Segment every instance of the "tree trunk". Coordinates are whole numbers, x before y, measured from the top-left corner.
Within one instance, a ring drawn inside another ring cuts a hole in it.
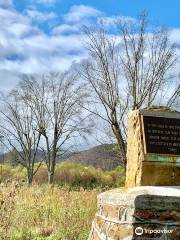
[[[126,148],[122,135],[121,131],[119,127],[118,123],[114,124],[113,123],[112,128],[113,132],[116,138],[120,153],[120,157],[122,158],[123,165],[126,171],[126,165],[127,161],[126,156]]]
[[[27,169],[27,183],[28,187],[31,187],[32,185],[33,179],[33,175],[29,169]]]
[[[53,184],[54,180],[54,172],[50,171],[48,171],[48,182],[51,186]]]
[[[48,168],[48,182],[51,186],[54,182],[54,177],[56,162],[56,157],[55,155],[55,159],[53,155],[53,159],[51,165],[49,170]]]
[[[52,158],[51,162],[52,161],[50,165],[50,169],[48,171],[48,183],[52,185],[54,182],[54,176],[56,164],[56,160],[57,152],[56,154],[57,139],[58,130],[57,132],[57,127],[56,125],[54,132],[54,141],[52,154]]]

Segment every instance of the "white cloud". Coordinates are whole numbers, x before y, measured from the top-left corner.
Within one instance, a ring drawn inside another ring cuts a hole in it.
[[[4,8],[8,7],[12,7],[13,5],[13,4],[12,0],[0,0],[0,7],[6,7]]]
[[[53,12],[41,12],[33,9],[30,9],[26,10],[27,17],[28,15],[33,21],[37,21],[42,22],[55,19],[57,18],[57,15]]]
[[[179,44],[180,44],[180,28],[175,28],[171,30],[171,40],[176,43]]]
[[[37,3],[50,5],[55,3],[58,1],[56,0],[36,0],[35,2]]]
[[[109,27],[115,27],[118,22],[125,23],[136,23],[137,21],[136,19],[131,17],[125,16],[112,16],[110,17],[99,17],[98,19],[98,23],[100,23],[98,24],[103,23],[104,26]]]
[[[19,74],[18,76],[17,72],[2,70],[0,72],[0,92],[6,92],[11,88],[15,87],[19,80]]]
[[[90,18],[93,17],[97,17],[102,15],[102,12],[93,7],[89,6],[81,5],[76,5],[72,6],[68,14],[65,15],[65,21],[68,22],[78,22],[84,19]]]
[[[66,36],[62,34],[63,30],[65,31],[65,26],[61,26],[61,30],[54,35],[47,34],[37,26],[36,21],[32,25],[32,17],[35,15],[28,16],[31,14],[24,15],[19,13],[13,9],[8,9],[0,8],[0,16],[2,25],[0,29],[0,45],[1,49],[0,54],[0,72],[8,72],[25,73],[40,73],[50,71],[58,71],[64,69],[68,69],[73,61],[80,61],[85,55],[85,51],[81,39],[80,35],[78,31],[70,34]],[[45,18],[42,19],[40,18],[41,21],[45,21]]]
[[[0,17],[1,21],[0,34],[0,76],[1,86],[5,87],[7,85],[11,87],[12,83],[16,82],[20,73],[41,73],[51,71],[57,71],[67,69],[70,67],[73,61],[79,62],[87,56],[87,52],[84,48],[80,31],[81,26],[87,21],[91,22],[99,21],[103,14],[96,9],[88,6],[81,5],[72,7],[67,15],[65,15],[64,22],[58,25],[48,33],[47,33],[40,27],[39,22],[49,21],[56,17],[53,12],[46,12],[45,15],[35,9],[29,9],[22,13],[16,11],[13,6],[5,8],[0,6]],[[172,32],[172,39],[179,43],[180,41],[180,29],[174,29]],[[107,22],[109,26],[117,19],[116,15],[112,17],[104,18]],[[127,20],[131,20],[131,18],[126,17]]]
[[[79,32],[80,28],[80,26],[78,25],[73,25],[65,24],[61,24],[63,25],[56,26],[52,31],[52,33],[56,35],[58,34],[62,34],[75,33]]]
[[[68,13],[64,15],[64,23],[57,26],[52,30],[52,34],[56,34],[54,35],[61,34],[72,34],[80,32],[83,25],[91,25],[94,20],[96,21],[98,17],[103,16],[103,13],[95,8],[90,6],[82,5],[75,5],[71,7]]]
[[[86,56],[86,51],[83,44],[80,29],[81,24],[77,22],[78,20],[89,18],[96,16],[100,16],[100,12],[92,7],[81,5],[72,7],[66,17],[67,21],[73,20],[71,18],[72,16],[76,23],[73,24],[69,24],[65,22],[52,29],[51,34],[45,33],[38,25],[39,22],[48,21],[57,17],[52,11],[44,14],[33,8],[25,10],[23,14],[18,12],[13,8],[0,8],[1,27],[0,30],[0,45],[1,49],[0,54],[0,71],[6,72],[27,73],[40,73],[49,71],[58,71],[64,69],[68,69],[72,63],[74,61],[78,62]]]

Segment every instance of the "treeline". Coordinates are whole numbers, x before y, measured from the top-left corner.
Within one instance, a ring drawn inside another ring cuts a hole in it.
[[[57,186],[66,187],[72,190],[76,190],[85,189],[89,190],[94,189],[108,189],[117,187],[124,186],[125,176],[123,167],[117,167],[116,169],[109,171],[104,171],[99,168],[98,169],[91,166],[87,166],[80,164],[75,163],[68,161],[66,161],[61,163],[57,163],[56,167],[56,171],[54,177],[54,182]],[[2,168],[3,170],[0,176],[0,180],[6,185],[13,182],[18,183],[23,185],[26,180],[26,171],[21,166],[17,166],[13,168],[7,165],[3,165]],[[47,173],[45,163],[39,169],[33,180],[36,185],[42,185],[47,183]]]
[[[169,35],[168,31],[162,28],[151,28],[148,23],[146,14],[142,13],[138,23],[122,22],[116,22],[115,27],[116,31],[113,35],[108,32],[103,24],[98,28],[84,27],[85,42],[89,55],[88,59],[83,61],[75,67],[63,73],[52,73],[40,76],[32,75],[22,77],[17,87],[11,91],[7,96],[2,97],[1,110],[1,141],[11,150],[15,151],[17,155],[16,161],[26,169],[28,185],[32,184],[33,179],[43,162],[46,164],[49,184],[53,184],[57,157],[68,149],[69,144],[72,138],[85,137],[93,130],[95,125],[92,121],[93,115],[99,123],[98,118],[106,124],[111,131],[118,147],[120,163],[126,168],[126,137],[127,127],[126,120],[128,111],[138,109],[144,107],[152,107],[155,103],[159,105],[163,95],[163,91],[167,90],[169,97],[166,96],[163,100],[163,105],[170,107],[179,107],[180,85],[175,83],[176,78],[171,76],[171,92],[168,88],[170,83],[168,73],[176,61],[175,47],[170,41]],[[44,156],[41,162],[35,165],[38,149],[44,152]]]

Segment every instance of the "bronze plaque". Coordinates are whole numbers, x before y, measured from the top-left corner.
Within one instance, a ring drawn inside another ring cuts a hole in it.
[[[171,155],[180,155],[180,119],[174,118],[168,118],[152,116],[142,116],[143,118],[145,145],[146,153],[166,154]]]

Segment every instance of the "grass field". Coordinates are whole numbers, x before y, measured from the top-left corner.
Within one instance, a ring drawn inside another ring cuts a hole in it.
[[[103,191],[120,186],[124,185],[124,173],[122,169],[118,168],[112,171],[106,172],[94,168],[68,162],[57,165],[57,168],[55,178],[55,183],[53,187],[47,184],[47,173],[44,165],[42,167],[34,178],[33,187],[26,187],[26,178],[24,169],[19,167],[13,168],[7,165],[1,166],[0,203],[0,240],[87,240],[93,218],[94,218],[97,204],[96,203],[97,194]]]
[[[23,186],[19,186],[16,184],[11,184],[11,186],[4,186],[1,183],[0,192],[0,206],[1,213],[0,230],[0,239],[3,240],[73,240],[85,240],[87,239],[91,224],[96,211],[96,197],[98,192],[94,190],[89,191],[85,190],[75,191],[69,191],[68,189],[62,188],[61,189],[56,187],[52,188],[45,185],[43,186],[34,186],[30,188]]]

